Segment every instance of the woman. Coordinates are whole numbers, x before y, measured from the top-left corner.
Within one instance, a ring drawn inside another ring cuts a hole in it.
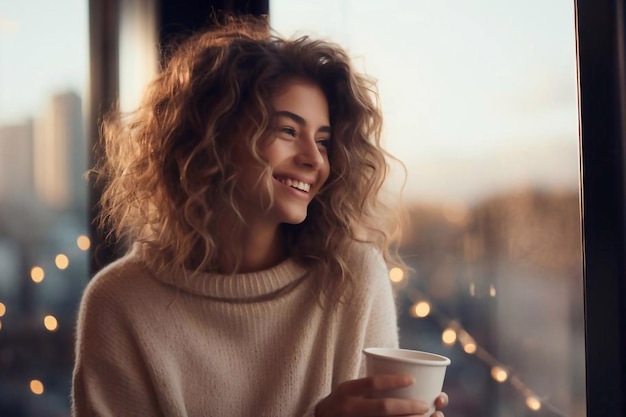
[[[271,36],[263,22],[239,21],[190,38],[172,54],[166,67],[149,88],[139,109],[127,121],[112,113],[104,123],[105,156],[98,173],[107,181],[102,200],[103,225],[109,226],[119,240],[129,243],[128,254],[99,272],[86,289],[80,308],[73,387],[74,416],[366,416],[421,415],[429,406],[417,400],[372,397],[382,391],[413,383],[401,375],[363,378],[363,348],[371,346],[396,347],[398,342],[395,308],[386,265],[394,260],[389,249],[396,232],[391,211],[379,200],[378,193],[387,175],[386,154],[380,146],[381,117],[372,83],[354,71],[345,52],[336,45],[307,38],[285,40]],[[448,401],[444,393],[436,402],[443,407]]]

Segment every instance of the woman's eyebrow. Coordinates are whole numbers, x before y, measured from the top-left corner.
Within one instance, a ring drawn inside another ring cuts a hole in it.
[[[278,117],[281,116],[286,117],[292,120],[296,123],[301,126],[306,126],[307,124],[305,119],[299,115],[289,111],[284,110],[282,111],[277,111],[274,115]],[[318,132],[331,133],[331,127],[327,125],[321,126],[318,130]]]

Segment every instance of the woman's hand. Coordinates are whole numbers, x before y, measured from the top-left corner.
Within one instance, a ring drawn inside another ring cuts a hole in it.
[[[445,408],[448,404],[449,401],[448,396],[445,392],[443,392],[436,398],[435,403],[435,405],[437,409]],[[436,411],[432,416],[433,417],[444,417],[444,413],[440,411]]]
[[[402,416],[422,416],[429,410],[429,405],[419,400],[392,398],[371,398],[382,391],[409,386],[414,382],[410,377],[395,375],[379,375],[375,376],[343,382],[328,396],[318,403],[315,410],[315,417],[347,417]],[[447,406],[448,396],[443,392],[437,399],[435,403],[438,408]],[[443,417],[443,412],[437,411],[432,417]]]

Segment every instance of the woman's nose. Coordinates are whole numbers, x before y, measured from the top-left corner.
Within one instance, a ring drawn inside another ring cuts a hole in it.
[[[302,137],[298,148],[298,152],[296,158],[298,163],[309,167],[316,168],[324,164],[325,160],[319,147],[314,137]]]

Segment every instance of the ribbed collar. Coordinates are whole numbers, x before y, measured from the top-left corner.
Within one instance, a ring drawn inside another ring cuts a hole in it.
[[[167,271],[153,272],[153,276],[159,281],[189,293],[201,296],[233,302],[239,302],[254,301],[260,299],[270,298],[274,295],[280,293],[289,287],[294,286],[306,275],[306,269],[300,265],[292,258],[289,258],[279,264],[266,270],[255,272],[231,275],[226,275],[215,273],[198,273],[194,274],[188,270]]]

